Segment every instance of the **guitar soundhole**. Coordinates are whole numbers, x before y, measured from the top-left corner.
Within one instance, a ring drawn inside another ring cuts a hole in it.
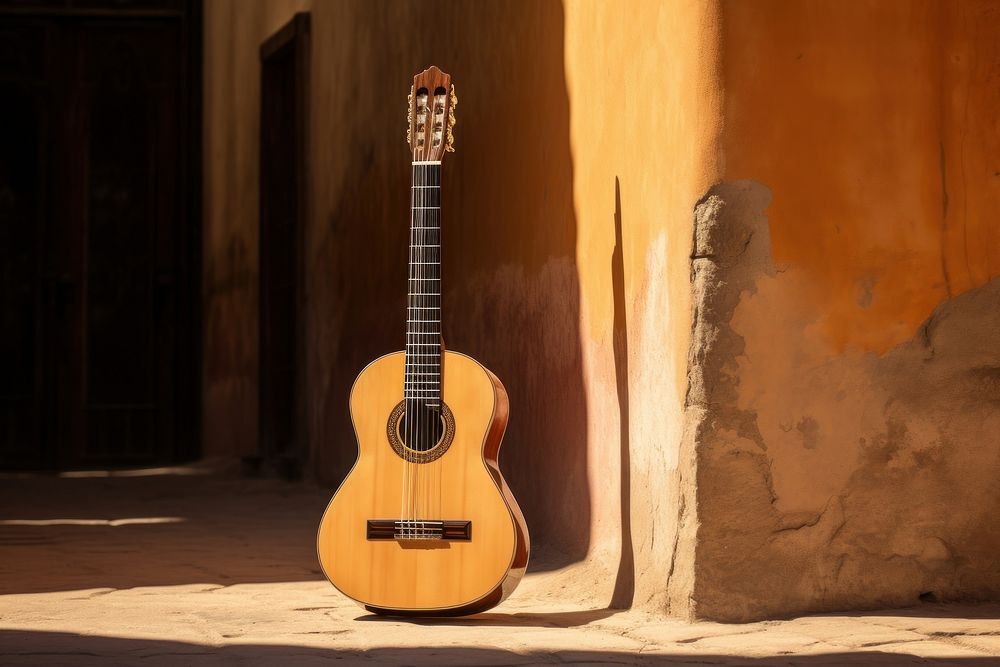
[[[407,421],[406,401],[402,401],[396,406],[390,415],[387,426],[387,434],[390,444],[397,455],[410,462],[423,463],[434,461],[445,453],[453,440],[455,432],[454,416],[447,404],[442,403],[439,409],[416,404],[416,413],[409,415],[413,426]]]
[[[417,413],[412,415],[404,414],[397,428],[400,439],[407,448],[416,452],[425,452],[437,446],[445,429],[444,421],[439,410],[418,405],[411,407],[411,412]]]

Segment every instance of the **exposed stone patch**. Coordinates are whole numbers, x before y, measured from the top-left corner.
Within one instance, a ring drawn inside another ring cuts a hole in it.
[[[696,502],[688,505],[697,518],[685,521],[698,533],[694,541],[695,576],[689,611],[691,616],[711,616],[719,605],[707,595],[707,591],[701,584],[703,577],[712,578],[711,569],[703,574],[702,543],[718,531],[729,532],[726,526],[713,520],[739,523],[750,520],[775,500],[769,484],[748,486],[742,479],[770,480],[769,460],[752,412],[736,408],[738,377],[734,359],[744,352],[743,339],[728,325],[742,293],[754,290],[758,276],[775,274],[771,259],[769,230],[763,211],[770,201],[770,190],[753,180],[714,185],[696,207],[692,259],[693,316],[688,376],[689,384],[685,405],[687,450],[696,459]],[[728,462],[722,467],[729,475],[703,475],[702,457]],[[706,522],[706,513],[714,522]]]
[[[995,529],[995,508],[1000,506],[1000,488],[995,484],[1000,446],[1000,279],[942,302],[911,339],[881,356],[850,350],[840,353],[809,329],[809,313],[823,310],[795,288],[802,275],[792,266],[775,271],[764,209],[771,199],[767,187],[751,181],[716,184],[696,206],[692,262],[693,326],[686,411],[686,446],[696,462],[696,502],[690,503],[695,569],[691,614],[731,622],[797,612],[917,603],[919,594],[933,590],[937,599],[984,598],[1000,594],[1000,535]]]

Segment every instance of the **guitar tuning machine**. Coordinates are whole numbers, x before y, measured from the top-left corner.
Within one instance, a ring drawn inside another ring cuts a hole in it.
[[[454,137],[453,130],[454,126],[457,122],[455,115],[455,109],[458,103],[458,97],[453,84],[452,84],[450,93],[451,101],[449,108],[449,114],[447,130],[447,142],[445,148],[445,152],[455,152],[454,143]]]
[[[412,85],[407,100],[407,133],[406,138],[408,144],[412,144],[413,107],[412,105],[413,101],[413,96],[414,90]]]

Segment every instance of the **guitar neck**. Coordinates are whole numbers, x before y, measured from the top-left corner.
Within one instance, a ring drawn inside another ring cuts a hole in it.
[[[405,397],[433,408],[440,405],[441,376],[441,162],[414,162],[412,166],[411,205],[408,285]]]

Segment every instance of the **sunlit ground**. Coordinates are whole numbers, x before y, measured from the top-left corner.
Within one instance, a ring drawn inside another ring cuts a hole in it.
[[[373,617],[335,592],[322,578],[314,557],[314,530],[331,491],[300,484],[212,475],[204,467],[54,476],[8,476],[0,481],[0,664],[92,664],[193,665],[206,664],[299,665],[339,660],[341,664],[519,664],[942,665],[1000,665],[1000,605],[958,606],[932,605],[892,612],[817,616],[748,625],[692,624],[636,612],[612,612],[588,593],[587,578],[596,575],[587,565],[530,573],[514,596],[494,611],[465,619],[405,621]]]

